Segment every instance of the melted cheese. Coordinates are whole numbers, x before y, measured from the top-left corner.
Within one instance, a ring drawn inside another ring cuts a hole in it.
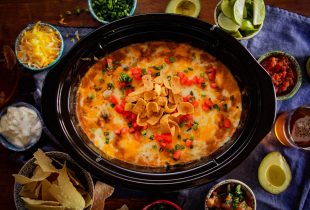
[[[77,94],[77,103],[76,111],[80,125],[91,142],[110,158],[114,158],[137,165],[156,167],[186,163],[208,156],[225,144],[231,137],[238,126],[242,110],[241,95],[238,85],[233,76],[226,66],[209,54],[188,44],[168,42],[149,42],[145,43],[135,44],[120,49],[101,59],[91,67],[82,79]],[[145,68],[145,73],[153,75],[164,70],[168,72],[168,76],[175,76],[179,72],[183,72],[189,80],[195,77],[203,77],[206,87],[196,84],[187,85],[182,84],[181,96],[185,98],[192,93],[199,105],[194,108],[193,120],[199,124],[197,131],[184,125],[178,135],[173,136],[168,152],[165,152],[166,148],[161,148],[160,142],[153,140],[151,136],[155,134],[161,134],[158,125],[152,126],[146,126],[135,132],[130,132],[128,120],[111,105],[110,96],[114,95],[120,104],[126,99],[125,91],[120,89],[119,75],[123,72],[133,79],[130,84],[134,90],[143,86],[142,81],[135,78],[130,69],[125,67]],[[205,111],[202,105],[206,99],[210,99],[220,109],[214,108]],[[209,81],[207,71],[211,67],[217,68],[215,81]],[[181,155],[177,160],[172,157],[176,145],[181,145]],[[225,117],[232,123],[229,128],[223,127],[222,122]],[[192,139],[192,147],[186,147],[185,139]],[[109,68],[108,58],[113,60],[113,68]],[[156,70],[153,66],[162,66],[162,70]],[[213,82],[217,84],[217,88],[210,87]],[[166,61],[173,56],[173,62]],[[145,136],[141,135],[142,130],[146,132]],[[109,83],[113,83],[113,89]],[[124,132],[120,133],[123,128]]]

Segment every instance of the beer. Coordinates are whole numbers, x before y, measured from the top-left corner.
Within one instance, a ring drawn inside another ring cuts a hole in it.
[[[300,107],[290,112],[285,112],[279,115],[274,126],[274,132],[276,137],[282,144],[286,146],[290,146],[303,149],[310,150],[310,106]]]

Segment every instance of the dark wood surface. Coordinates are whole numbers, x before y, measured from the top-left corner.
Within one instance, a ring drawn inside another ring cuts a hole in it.
[[[79,16],[75,15],[68,17],[63,14],[67,11],[72,11],[78,8],[87,8],[87,0],[0,0],[0,48],[4,45],[14,46],[14,42],[19,32],[29,23],[40,21],[47,22],[53,24],[59,25],[60,15],[64,15],[65,19],[66,26],[76,26],[81,27],[85,26],[92,27],[100,26],[96,21],[92,19],[89,13],[81,13]],[[1,145],[0,150],[0,209],[15,209],[13,197],[14,178],[10,174],[17,173],[22,165],[16,164],[16,160],[19,156],[7,150]],[[115,209],[120,208],[122,204],[127,204],[132,210],[140,209],[149,202],[159,198],[168,198],[172,200],[176,199],[174,195],[163,195],[154,197],[142,197],[144,198],[126,196],[110,198],[107,202],[107,209]],[[310,17],[310,0],[265,0],[266,4],[278,7]],[[148,13],[163,12],[169,0],[138,0],[137,8],[135,14]],[[213,12],[218,0],[201,0],[202,8],[199,18],[210,23],[214,23],[213,16]],[[23,92],[24,90],[19,89],[19,92]],[[40,143],[45,144],[44,141]],[[28,75],[23,75],[27,77]]]

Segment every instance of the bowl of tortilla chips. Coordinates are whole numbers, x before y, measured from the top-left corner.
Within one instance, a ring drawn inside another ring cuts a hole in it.
[[[90,209],[92,201],[94,186],[91,175],[77,164],[68,154],[60,152],[49,152],[45,153],[40,149],[32,155],[34,155],[21,169],[18,174],[14,174],[15,179],[14,192],[14,198],[16,207],[18,210],[25,209],[51,209],[55,210],[62,209]]]

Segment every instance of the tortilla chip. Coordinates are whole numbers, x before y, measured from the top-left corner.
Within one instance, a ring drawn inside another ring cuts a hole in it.
[[[37,207],[42,205],[51,206],[59,206],[60,204],[59,202],[55,201],[48,201],[33,199],[25,197],[21,197],[24,202],[25,202],[26,206],[28,209],[32,207]]]
[[[140,98],[134,106],[132,110],[133,113],[138,114],[144,112],[147,102],[141,98]]]
[[[180,113],[184,115],[189,114],[193,114],[194,112],[194,107],[191,103],[187,102],[182,102],[178,104],[177,108],[179,113]]]
[[[163,109],[159,109],[161,110],[157,113],[151,116],[147,121],[147,123],[151,125],[155,125],[161,118],[164,112],[164,111]]]
[[[137,120],[136,121],[137,125],[142,126],[146,126],[147,124],[146,120],[147,122],[147,119],[146,118],[142,118],[141,114],[138,114],[137,116]]]
[[[173,94],[178,94],[180,93],[182,88],[180,82],[180,78],[177,76],[173,76],[171,79],[171,89]]]
[[[42,195],[42,200],[47,201],[57,201],[51,194],[49,191],[49,190],[52,185],[48,180],[42,180],[42,193],[41,197]]]
[[[26,205],[27,209],[32,210],[65,210],[65,207],[61,206],[51,206],[47,205],[33,206]]]
[[[159,84],[155,84],[154,89],[155,92],[158,97],[161,93],[161,86]]]
[[[73,185],[70,181],[70,179],[68,175],[66,165],[64,165],[64,166],[59,172],[59,174],[57,180],[58,183],[52,184],[49,190],[49,192],[60,204],[66,208],[71,209],[84,209],[85,205],[85,202],[82,196]]]
[[[33,177],[29,178],[23,175],[17,174],[13,174],[14,178],[15,178],[15,182],[19,183],[20,184],[28,184],[28,183],[41,181],[47,178],[52,173],[48,172],[44,172],[41,168],[40,166],[37,166],[34,171]]]
[[[24,185],[19,193],[20,196],[36,199],[38,198],[40,193],[41,187],[42,186],[40,182],[32,182]]]
[[[114,188],[106,184],[99,181],[97,181],[95,185],[94,194],[93,205],[91,206],[91,210],[104,210],[105,200],[113,194],[114,190]]]
[[[117,209],[118,210],[129,210],[129,209],[125,203],[121,208]]]
[[[34,157],[36,158],[37,163],[41,168],[43,172],[56,172],[58,171],[54,166],[52,163],[52,160],[47,156],[46,155],[41,149],[38,149],[37,152],[34,153]]]

